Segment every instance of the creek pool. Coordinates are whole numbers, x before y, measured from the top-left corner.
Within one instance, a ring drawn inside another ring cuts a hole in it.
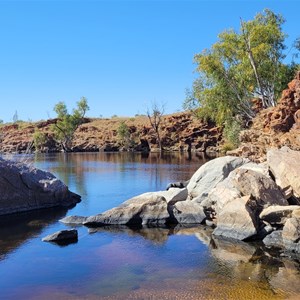
[[[77,243],[61,246],[40,241],[43,237],[56,231],[69,228],[58,220],[69,215],[78,215],[87,216],[96,214],[113,207],[134,196],[145,192],[163,190],[169,182],[189,179],[194,172],[208,159],[200,155],[175,153],[162,155],[153,153],[146,155],[135,153],[76,153],[72,154],[54,154],[26,156],[15,156],[14,159],[20,159],[53,173],[67,184],[71,190],[82,196],[82,202],[69,210],[56,208],[0,217],[0,299],[170,299],[300,299],[300,256],[290,257],[283,253],[266,249],[261,245],[211,238],[211,229],[203,226],[188,227],[178,226],[171,228],[141,228],[134,230],[127,227],[108,227],[90,230],[82,226],[78,226],[79,239]]]

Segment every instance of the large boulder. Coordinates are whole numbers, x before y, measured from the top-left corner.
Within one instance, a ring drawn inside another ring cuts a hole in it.
[[[154,192],[155,193],[146,193],[135,197],[126,201],[119,206],[111,209],[101,214],[89,217],[86,220],[83,224],[87,226],[100,226],[116,224],[123,225],[155,225],[164,224],[170,221],[170,215],[168,211],[168,204],[166,199],[158,193]]]
[[[38,169],[23,163],[10,161],[0,158],[0,215],[26,211],[57,206],[71,206],[79,202],[80,202],[80,196],[69,191],[68,187],[61,181],[52,174]]]
[[[214,187],[209,193],[206,199],[200,204],[206,208],[211,208],[215,211],[217,215],[222,211],[224,206],[235,199],[240,198],[244,196],[251,195],[256,202],[257,207],[259,211],[271,205],[276,205],[287,206],[288,204],[279,188],[272,179],[263,174],[265,173],[254,171],[254,168],[248,169],[244,164],[244,166],[237,168],[230,173],[228,177]]]
[[[225,179],[230,173],[232,171],[238,167],[248,162],[248,160],[241,158],[229,156],[225,156],[214,159],[206,163],[199,168],[194,174],[191,178],[187,186],[188,191],[189,195],[189,199],[194,201],[200,203],[205,200],[208,194],[217,184]]]
[[[292,150],[287,147],[283,147],[280,149],[272,149],[267,152],[267,160],[270,170],[273,175],[278,186],[285,192],[289,195],[290,194],[296,198],[298,198],[297,204],[300,204],[300,182],[299,178],[300,162],[300,151],[296,151]]]
[[[258,221],[252,207],[251,202],[251,196],[245,196],[233,200],[226,205],[218,216],[217,226],[215,230],[213,231],[213,235],[219,236],[223,236],[229,238],[233,238],[239,240],[244,240],[253,236],[257,234],[258,223],[256,222]]]
[[[273,180],[266,176],[261,173],[251,170],[241,168],[234,171],[230,174],[234,185],[240,192],[243,196],[246,195],[251,195],[256,199],[257,203],[260,207],[267,207],[271,205],[280,205],[284,206],[289,204],[280,190]]]

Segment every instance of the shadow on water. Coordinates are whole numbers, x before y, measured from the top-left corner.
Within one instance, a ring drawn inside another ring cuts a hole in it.
[[[43,230],[43,229],[51,224],[55,223],[66,215],[68,209],[66,208],[55,207],[53,208],[37,210],[15,214],[0,216],[0,260],[5,259],[8,254],[18,248],[28,240],[33,238],[39,235]]]

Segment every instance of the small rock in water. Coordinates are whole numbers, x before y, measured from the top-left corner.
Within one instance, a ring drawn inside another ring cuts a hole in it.
[[[70,242],[70,243],[78,240],[78,231],[74,229],[70,230],[64,230],[56,232],[47,236],[42,239],[42,241],[47,242]]]
[[[79,216],[66,216],[68,217],[63,217],[65,218],[58,220],[61,222],[65,224],[77,225],[81,225],[86,221],[87,217]]]

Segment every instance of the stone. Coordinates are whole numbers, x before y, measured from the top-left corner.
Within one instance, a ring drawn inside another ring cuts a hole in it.
[[[128,200],[119,206],[111,209],[101,214],[89,217],[87,219],[84,223],[84,225],[89,226],[102,226],[111,224],[128,225],[155,225],[164,224],[170,221],[170,216],[168,212],[168,206],[167,202],[165,198],[156,193],[146,193]]]
[[[237,190],[239,190],[242,195],[252,195],[252,197],[256,199],[258,205],[262,207],[267,207],[275,204],[284,206],[288,205],[288,203],[284,196],[273,180],[262,174],[256,171],[239,168],[231,173],[231,179],[233,183]]]
[[[238,168],[241,169],[245,169],[254,171],[260,173],[269,178],[270,178],[268,164],[266,162],[262,163],[259,163],[249,162]]]
[[[189,199],[194,201],[200,203],[206,198],[208,194],[218,183],[222,181],[236,168],[244,164],[250,160],[231,156],[227,156],[214,159],[206,163],[199,168],[194,174],[191,178],[187,186],[188,191],[189,195]]]
[[[259,216],[260,219],[267,222],[272,225],[284,225],[287,219],[291,217],[294,210],[296,210],[300,208],[300,206],[295,205],[285,206],[273,205],[268,207],[261,212]]]
[[[68,217],[63,217],[65,218],[58,220],[61,222],[68,225],[81,225],[86,221],[87,217],[79,216],[66,216]]]
[[[197,203],[188,200],[186,201],[177,202],[174,206],[173,209],[173,214],[178,223],[183,224],[200,224],[205,220],[206,216],[202,207]]]
[[[282,230],[277,230],[272,232],[263,239],[263,243],[268,247],[276,247],[281,248],[285,247],[283,245],[282,234]]]
[[[209,193],[207,198],[202,201],[201,204],[205,209],[211,209],[216,212],[217,216],[223,209],[223,207],[231,201],[238,198],[242,197],[241,193],[240,192],[234,185],[231,179],[231,175],[228,176],[228,177],[221,182],[216,185]]]
[[[172,187],[174,188],[170,188],[166,191],[164,191],[154,192],[154,194],[165,198],[168,204],[173,204],[179,201],[183,201],[187,199],[188,195],[188,191],[187,188],[178,188]]]
[[[188,185],[189,181],[189,180],[187,181],[182,181],[169,183],[166,188],[166,190],[169,190],[171,188],[180,188],[180,189],[184,188]]]
[[[284,243],[290,243],[290,242],[294,243],[298,243],[300,239],[300,218],[298,218],[292,217],[294,218],[290,218],[286,221],[282,231],[282,236]]]
[[[287,206],[288,204],[282,193],[272,179],[264,175],[264,172],[257,172],[252,169],[245,168],[247,164],[232,171],[226,179],[216,185],[209,193],[206,199],[201,202],[201,205],[206,209],[210,208],[214,210],[217,215],[222,211],[224,206],[235,199],[248,195],[252,195],[252,200],[255,200],[255,206],[260,210],[271,205],[278,205]]]
[[[251,200],[251,196],[246,196],[232,200],[225,206],[217,218],[217,226],[213,232],[213,235],[222,236],[239,240],[244,240],[253,236],[257,233],[257,227],[258,227],[255,215],[248,205],[249,201]]]
[[[299,173],[300,167],[300,151],[296,151],[292,150],[287,147],[283,147],[280,149],[272,149],[267,152],[267,160],[270,170],[273,175],[278,186],[283,190],[289,190],[291,187],[293,196],[300,199],[300,177]]]
[[[78,234],[77,230],[73,229],[71,230],[64,230],[56,232],[47,236],[42,239],[42,241],[47,242],[56,242],[71,241],[77,241],[78,239]]]
[[[66,185],[52,174],[38,169],[24,163],[5,160],[0,157],[0,215],[33,210],[58,206],[72,206],[79,202],[80,202],[80,196],[70,191]]]

